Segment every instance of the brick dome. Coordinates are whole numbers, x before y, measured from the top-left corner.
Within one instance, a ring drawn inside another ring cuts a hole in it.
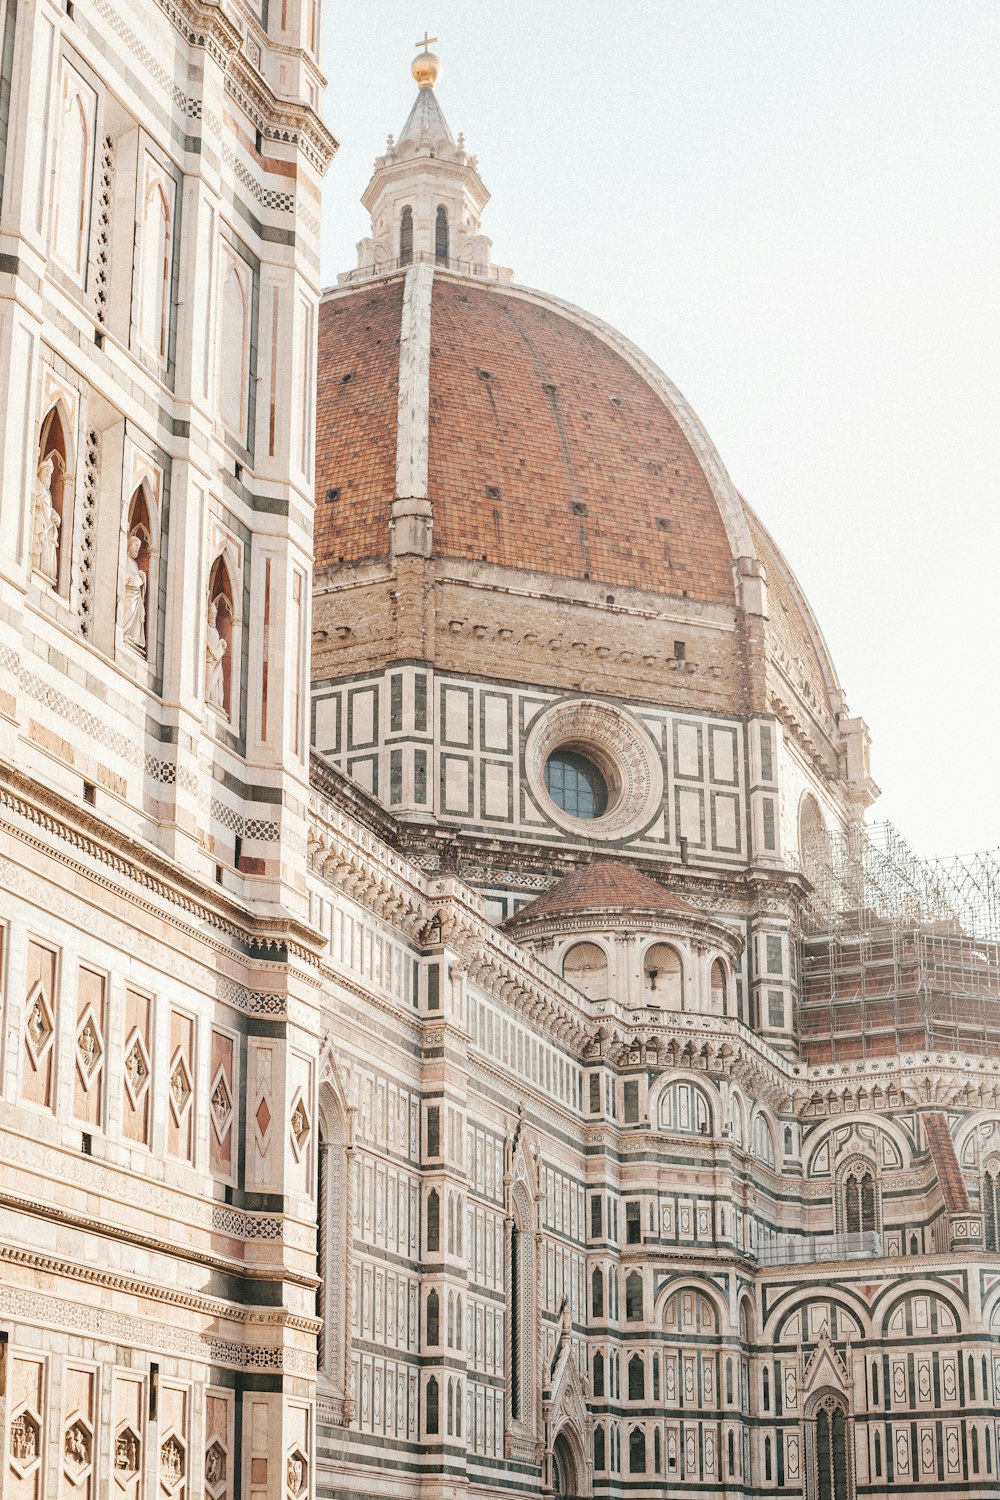
[[[813,615],[778,548],[736,491],[713,444],[681,394],[645,355],[609,326],[558,299],[501,281],[460,274],[423,262],[382,276],[368,273],[325,294],[320,311],[315,550],[317,574],[391,562],[398,516],[418,509],[428,525],[427,555],[443,564],[501,570],[661,595],[727,609],[761,610],[740,589],[760,574],[770,593],[768,647],[829,726],[841,704],[835,671]]]
[[[400,328],[405,314],[403,276],[331,293],[322,305],[319,346],[316,561],[319,568],[385,558],[390,552],[390,507],[396,493],[401,417],[419,422],[427,449],[427,493],[433,513],[433,555],[728,604],[734,604],[733,546],[687,411],[678,409],[642,368],[616,347],[616,335],[551,299],[425,269],[428,286],[429,338],[426,409],[414,413],[401,398]]]

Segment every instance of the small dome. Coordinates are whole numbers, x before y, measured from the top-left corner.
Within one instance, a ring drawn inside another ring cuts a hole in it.
[[[514,931],[538,922],[549,922],[558,917],[605,913],[626,913],[633,919],[644,915],[679,917],[701,916],[696,909],[629,863],[611,860],[595,860],[570,873],[510,918],[505,925],[506,930]]]

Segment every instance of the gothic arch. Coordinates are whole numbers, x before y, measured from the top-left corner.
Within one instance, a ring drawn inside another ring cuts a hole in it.
[[[570,1500],[578,1500],[591,1494],[589,1478],[590,1466],[586,1451],[574,1423],[567,1420],[560,1427],[553,1441],[551,1455],[551,1465],[552,1495]]]
[[[853,1428],[849,1402],[845,1393],[831,1386],[819,1388],[807,1399],[804,1412],[806,1443],[806,1500],[819,1500],[820,1495],[835,1500],[853,1500],[855,1493],[855,1461]]]

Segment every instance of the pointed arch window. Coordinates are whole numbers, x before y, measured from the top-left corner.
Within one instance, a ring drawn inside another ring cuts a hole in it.
[[[628,1361],[628,1395],[630,1400],[645,1400],[645,1368],[642,1356],[636,1352]]]
[[[880,1197],[874,1164],[862,1158],[855,1158],[846,1164],[840,1174],[840,1215],[842,1232],[849,1235],[878,1231],[881,1224]]]
[[[600,1472],[606,1469],[606,1440],[605,1429],[601,1424],[594,1428],[593,1441],[593,1456],[594,1470]]]
[[[592,1318],[604,1318],[604,1281],[603,1274],[600,1268],[595,1268],[592,1273],[591,1281],[592,1299]]]
[[[402,266],[411,264],[413,260],[413,215],[411,206],[404,206],[401,213],[399,239],[399,261]]]
[[[221,419],[227,430],[241,442],[245,441],[249,379],[250,329],[250,268],[229,248],[225,247],[222,278],[219,399]]]
[[[440,1249],[440,1197],[436,1188],[429,1193],[427,1201],[426,1230],[426,1248],[429,1253],[438,1253]]]
[[[593,1365],[593,1393],[595,1397],[603,1397],[605,1393],[605,1360],[603,1352],[599,1351],[594,1354]]]
[[[67,434],[59,407],[53,406],[42,421],[39,438],[37,471],[33,489],[32,567],[50,586],[60,592],[66,592],[68,570],[65,566],[67,513]]]
[[[91,181],[95,131],[96,97],[72,67],[64,63],[58,170],[56,181],[54,244],[55,257],[81,286],[86,278],[91,192]]]
[[[206,642],[206,675],[205,702],[232,719],[234,675],[233,655],[234,643],[235,600],[233,584],[225,558],[220,555],[213,565],[210,576]]]
[[[147,162],[141,237],[141,279],[139,321],[140,338],[144,346],[158,359],[165,359],[168,351],[173,214],[173,186],[162,173]]]
[[[427,1297],[425,1324],[426,1340],[428,1347],[436,1347],[440,1342],[440,1300],[438,1292],[432,1289]]]
[[[449,258],[449,228],[448,213],[445,205],[439,205],[436,210],[435,229],[435,258],[438,263],[446,263]]]
[[[427,1383],[425,1397],[425,1423],[426,1433],[430,1436],[436,1436],[439,1432],[439,1387],[437,1377],[431,1376]]]
[[[646,1470],[646,1439],[644,1430],[636,1426],[629,1434],[629,1473],[634,1474],[644,1474]]]
[[[849,1477],[847,1415],[843,1403],[837,1396],[830,1394],[822,1398],[815,1409],[813,1426],[815,1490],[817,1500],[849,1500]]]
[[[984,1166],[981,1188],[981,1205],[984,1221],[984,1243],[987,1250],[995,1252],[1000,1250],[1000,1157],[991,1157]]]
[[[625,1303],[626,1321],[633,1322],[643,1320],[643,1286],[641,1272],[633,1271],[627,1277],[625,1283]]]

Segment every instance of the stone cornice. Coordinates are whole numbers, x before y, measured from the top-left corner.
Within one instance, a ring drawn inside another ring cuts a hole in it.
[[[29,1270],[59,1277],[183,1309],[220,1323],[228,1322],[287,1328],[313,1335],[319,1323],[316,1318],[294,1314],[283,1308],[238,1303],[226,1298],[215,1298],[131,1276],[124,1272],[113,1272],[71,1261],[0,1241],[0,1263],[23,1266]]]
[[[338,148],[338,142],[312,107],[302,102],[283,99],[274,92],[245,56],[243,50],[244,35],[240,25],[221,5],[208,0],[158,0],[161,9],[189,45],[205,50],[224,71],[226,92],[235,100],[266,139],[298,146],[320,174],[325,172]]]
[[[21,822],[2,822],[9,834],[60,860],[80,875],[103,885],[129,904],[140,904],[159,917],[165,904],[189,915],[240,947],[249,946],[266,958],[269,950],[280,949],[310,966],[317,962],[320,936],[307,924],[285,914],[261,915],[216,887],[210,886],[152,847],[108,823],[71,798],[22,774],[10,765],[0,764],[0,806]],[[190,927],[192,935],[204,940],[206,933]],[[109,873],[103,876],[93,866],[103,867]],[[48,837],[32,835],[31,827]]]

